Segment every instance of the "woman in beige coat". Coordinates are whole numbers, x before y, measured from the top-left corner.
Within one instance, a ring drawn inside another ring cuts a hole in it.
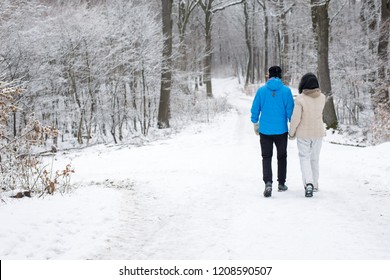
[[[299,91],[300,95],[296,97],[295,104],[291,120],[289,132],[290,139],[297,138],[297,144],[298,148],[303,182],[305,189],[305,197],[313,197],[313,191],[318,191],[319,169],[319,156],[322,144],[322,140],[325,135],[325,130],[323,120],[323,111],[325,104],[325,95],[321,93],[317,77],[311,73],[307,73],[302,78],[299,85]]]

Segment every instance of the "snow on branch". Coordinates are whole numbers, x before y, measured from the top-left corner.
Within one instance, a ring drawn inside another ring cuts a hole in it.
[[[211,11],[212,13],[216,13],[217,12],[225,9],[231,6],[239,4],[241,4],[246,0],[239,0],[241,1],[237,1],[230,3],[229,3],[220,7],[212,8]]]
[[[265,3],[259,0],[257,0],[257,2],[264,10],[265,8]]]
[[[317,7],[326,5],[330,5],[329,4],[331,0],[326,0],[322,1],[318,0],[316,2],[311,4],[312,7]]]

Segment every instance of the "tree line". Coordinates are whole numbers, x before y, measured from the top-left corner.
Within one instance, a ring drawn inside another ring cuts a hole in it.
[[[322,90],[327,96],[327,105],[323,116],[327,126],[335,128],[341,125],[358,125],[369,136],[379,141],[389,139],[389,93],[389,27],[390,7],[389,0],[293,0],[174,0],[136,1],[76,0],[72,1],[22,0],[5,0],[0,3],[0,73],[4,81],[17,81],[24,90],[15,103],[25,110],[15,112],[7,124],[14,137],[20,135],[32,111],[44,125],[54,126],[61,131],[58,141],[81,144],[110,141],[117,143],[135,135],[147,135],[151,128],[168,128],[186,122],[198,114],[202,117],[227,105],[213,98],[212,77],[234,75],[250,91],[266,79],[267,67],[280,64],[284,71],[284,82],[296,87],[301,75],[310,71],[318,75]]]

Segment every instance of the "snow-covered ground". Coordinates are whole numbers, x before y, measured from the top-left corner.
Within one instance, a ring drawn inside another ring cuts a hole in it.
[[[226,96],[235,109],[219,117],[209,124],[192,125],[170,139],[156,141],[140,147],[130,146],[97,146],[59,156],[55,163],[60,169],[70,162],[76,171],[71,180],[78,187],[71,194],[47,196],[43,199],[35,198],[13,199],[0,204],[0,259],[126,259],[139,260],[174,259],[191,260],[233,259],[238,260],[250,259],[297,260],[354,259],[367,260],[390,259],[390,143],[364,148],[333,144],[333,135],[327,136],[323,145],[320,164],[320,191],[311,198],[304,198],[296,142],[290,140],[288,148],[288,191],[283,193],[274,192],[272,198],[263,198],[263,189],[259,140],[254,134],[249,112],[253,97],[245,95],[235,79],[219,79],[214,81],[215,95]]]

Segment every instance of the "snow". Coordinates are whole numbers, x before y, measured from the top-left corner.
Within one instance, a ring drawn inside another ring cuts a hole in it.
[[[305,198],[301,178],[296,141],[289,141],[287,183],[289,191],[281,193],[274,191],[271,198],[264,198],[261,177],[261,157],[258,137],[254,134],[249,114],[253,96],[246,94],[235,78],[213,80],[215,95],[227,97],[234,110],[219,116],[210,123],[189,125],[185,130],[169,139],[153,141],[143,146],[109,146],[101,145],[59,155],[55,162],[58,169],[70,162],[75,169],[72,182],[76,187],[70,194],[7,200],[0,204],[0,257],[4,260],[55,259],[65,260],[69,259],[188,260],[242,260],[257,259],[280,260],[369,260],[390,259],[390,163],[390,143],[367,147],[337,145],[332,134],[325,137],[320,160],[320,190],[311,198]]]

